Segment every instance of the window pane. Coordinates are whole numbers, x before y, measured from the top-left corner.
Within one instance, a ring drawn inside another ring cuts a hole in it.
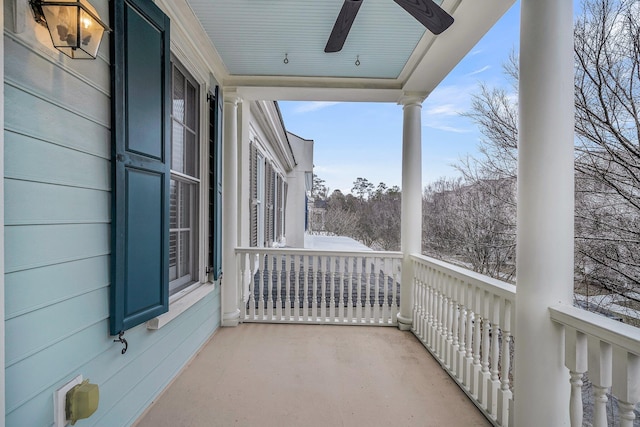
[[[186,123],[189,128],[195,131],[196,125],[196,107],[197,103],[196,94],[196,90],[194,86],[189,82],[187,82],[187,89],[186,106]]]
[[[172,137],[172,152],[171,169],[178,172],[183,173],[185,172],[184,167],[184,126],[174,120],[173,122]]]
[[[191,241],[190,237],[191,235],[190,231],[181,231],[179,234],[179,271],[181,277],[189,275],[190,277],[191,269],[191,256],[190,252]]]
[[[173,71],[173,93],[172,112],[173,118],[181,122],[184,122],[185,98],[184,82],[185,78],[183,74],[176,68],[174,66]]]
[[[177,183],[175,180],[171,180],[170,183],[170,229],[177,228],[178,214],[177,205]]]
[[[197,178],[198,176],[198,172],[197,168],[198,162],[198,152],[197,148],[196,135],[192,132],[185,129],[186,139],[184,143],[185,158],[184,173]]]
[[[177,265],[177,255],[178,257],[177,248],[177,232],[170,232],[169,239],[169,280],[172,281],[176,280],[178,276]]]
[[[179,228],[183,229],[191,227],[191,200],[190,189],[191,185],[181,182],[179,184]]]

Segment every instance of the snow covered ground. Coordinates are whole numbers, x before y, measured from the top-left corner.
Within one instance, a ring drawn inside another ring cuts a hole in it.
[[[305,234],[304,241],[305,249],[313,249],[335,251],[352,251],[357,252],[368,251],[372,251],[372,249],[362,244],[351,238],[344,236],[308,235],[310,234]]]

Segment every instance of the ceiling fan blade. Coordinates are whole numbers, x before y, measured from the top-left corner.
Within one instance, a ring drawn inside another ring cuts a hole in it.
[[[342,49],[363,0],[345,0],[333,28],[324,50],[326,53],[337,52]]]
[[[453,17],[446,12],[439,6],[431,0],[393,0],[416,19],[425,26],[428,30],[437,35],[446,30],[454,21]]]

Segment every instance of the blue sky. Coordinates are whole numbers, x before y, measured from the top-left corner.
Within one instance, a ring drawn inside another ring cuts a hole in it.
[[[286,128],[299,136],[314,140],[314,172],[324,180],[331,191],[338,189],[348,193],[357,177],[364,177],[376,185],[381,181],[390,186],[401,185],[402,107],[394,104],[279,102]],[[481,135],[472,121],[459,114],[470,110],[471,95],[478,92],[480,81],[496,86],[510,87],[502,71],[502,64],[507,60],[510,53],[518,48],[520,7],[519,0],[471,51],[428,98],[423,104],[422,133],[423,185],[445,176],[451,177],[460,175],[452,165],[461,157],[477,154],[476,148]],[[579,0],[573,0],[576,7]]]

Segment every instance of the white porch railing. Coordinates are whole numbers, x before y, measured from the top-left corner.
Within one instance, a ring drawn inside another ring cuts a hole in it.
[[[583,379],[586,372],[592,385],[593,393],[591,401],[584,402],[587,408],[593,408],[593,413],[588,417],[593,419],[589,424],[598,427],[606,427],[609,423],[623,427],[630,427],[640,425],[640,420],[636,419],[634,408],[640,400],[640,329],[609,319],[597,314],[569,306],[550,307],[551,319],[565,328],[565,364],[570,372],[571,394],[570,407],[571,427],[579,427],[583,426]],[[608,393],[614,397],[608,399]]]
[[[240,248],[236,252],[239,275],[241,302],[241,321],[251,322],[365,325],[396,325],[400,298],[400,279],[402,255],[397,252],[342,252],[290,249]]]
[[[513,331],[515,299],[515,286],[421,255],[411,255],[414,277],[414,295],[413,332],[423,343],[430,353],[439,360],[443,367],[494,424],[503,426],[512,425],[509,421],[509,414],[513,403],[512,386]]]

